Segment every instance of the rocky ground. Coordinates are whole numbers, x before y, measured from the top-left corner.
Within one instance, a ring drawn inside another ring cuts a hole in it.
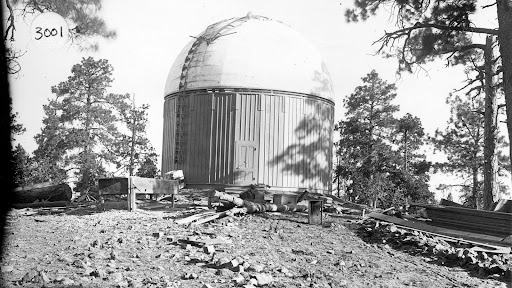
[[[459,265],[444,262],[434,249],[424,249],[425,253],[414,252],[375,238],[378,233],[367,233],[376,226],[351,215],[333,215],[325,217],[323,225],[308,225],[306,213],[269,213],[228,217],[193,227],[173,223],[176,219],[202,210],[187,210],[171,212],[129,212],[121,210],[98,211],[89,209],[87,213],[48,215],[24,215],[15,209],[8,217],[7,233],[9,238],[4,248],[5,252],[1,261],[3,286],[8,287],[249,287],[257,286],[270,287],[511,287],[510,276],[502,271],[478,271],[473,264]],[[510,271],[510,263],[506,255],[500,264]],[[405,234],[388,227],[386,237],[392,232],[401,237]],[[198,240],[211,241],[204,245]]]

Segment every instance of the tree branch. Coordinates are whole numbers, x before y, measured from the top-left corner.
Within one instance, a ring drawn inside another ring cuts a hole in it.
[[[6,5],[9,11],[9,15],[7,19],[8,25],[5,32],[4,41],[5,41],[9,38],[11,38],[8,40],[13,41],[14,41],[14,31],[16,30],[14,22],[15,22],[14,16],[14,12],[12,7],[10,3],[10,0],[6,0]],[[12,35],[9,37],[9,32]]]

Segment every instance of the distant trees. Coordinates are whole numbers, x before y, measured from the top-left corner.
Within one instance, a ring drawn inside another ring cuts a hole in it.
[[[472,95],[467,94],[463,96],[450,95],[447,99],[447,104],[451,106],[451,115],[446,128],[437,130],[431,140],[436,150],[441,151],[447,155],[447,162],[437,163],[437,165],[442,171],[452,173],[461,177],[461,183],[452,183],[451,185],[461,186],[463,193],[463,202],[470,207],[481,209],[484,205],[483,194],[483,185],[482,177],[485,158],[484,157],[484,115],[480,112],[483,110],[484,100],[479,98],[472,97]],[[503,136],[498,136],[496,142],[499,149],[497,154],[500,164],[497,173],[500,173],[500,170],[507,169],[509,159],[501,154],[500,150],[504,148],[507,144]]]
[[[375,207],[379,205],[387,206],[404,204],[406,197],[422,202],[433,197],[428,189],[426,173],[429,169],[421,166],[429,164],[424,161],[418,161],[420,156],[417,151],[422,142],[423,132],[419,119],[409,114],[398,120],[394,117],[394,113],[398,112],[399,107],[391,103],[396,96],[396,88],[394,84],[389,84],[380,78],[374,70],[362,78],[363,85],[356,87],[354,92],[345,99],[346,119],[338,122],[335,129],[340,133],[340,139],[336,144],[338,164],[335,170],[336,177],[345,181],[347,189],[347,195],[352,201],[369,203]]]
[[[147,104],[137,109],[131,102],[129,94],[118,94],[106,93],[112,81],[112,67],[106,59],[95,60],[91,56],[72,66],[71,75],[68,79],[51,88],[56,97],[44,106],[45,115],[41,132],[35,136],[38,147],[34,153],[34,158],[39,166],[49,170],[46,175],[53,180],[59,179],[62,173],[73,172],[74,176],[78,178],[77,191],[87,191],[96,186],[96,178],[107,175],[107,171],[112,167],[128,167],[130,173],[136,163],[142,164],[145,158],[138,160],[138,155],[143,156],[155,153],[145,135],[147,116]]]

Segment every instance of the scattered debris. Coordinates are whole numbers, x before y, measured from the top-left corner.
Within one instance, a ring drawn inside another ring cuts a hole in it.
[[[381,243],[397,249],[404,250],[414,253],[419,253],[436,257],[439,262],[445,264],[457,265],[472,270],[476,269],[479,273],[488,275],[497,274],[505,278],[510,278],[512,274],[512,259],[510,256],[510,249],[490,251],[488,250],[484,251],[470,243],[462,241],[458,243],[451,242],[449,243],[443,239],[424,231],[410,230],[398,227],[392,223],[381,222],[377,220],[367,219],[363,223],[359,231],[362,236],[373,242]]]
[[[441,206],[422,204],[411,204],[411,206],[415,206],[425,208],[429,219],[433,220],[429,223],[432,225],[464,231],[489,235],[496,236],[504,238],[512,234],[512,213],[507,213],[472,209],[468,208],[449,206]]]

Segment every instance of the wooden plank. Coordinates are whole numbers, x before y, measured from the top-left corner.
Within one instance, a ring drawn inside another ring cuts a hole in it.
[[[201,218],[196,221],[192,222],[191,225],[192,226],[200,225],[201,224],[212,221],[213,220],[226,216],[229,210],[218,213],[216,213],[210,216]]]
[[[186,239],[181,239],[177,241],[182,242],[189,243],[191,244],[200,246],[209,245],[215,245],[228,244],[232,244],[232,240],[228,239],[217,238],[211,239],[201,239],[190,238]]]
[[[491,246],[496,247],[494,245],[507,246],[507,244],[502,242],[501,238],[487,235],[472,233],[465,232],[451,229],[436,227],[423,223],[419,221],[407,220],[402,219],[386,215],[379,213],[373,212],[369,214],[368,213],[368,217],[392,223],[400,225],[411,228],[423,232],[431,233],[435,233],[452,237],[462,238],[473,243],[483,246]]]
[[[508,213],[498,212],[492,211],[478,210],[469,208],[453,207],[438,207],[433,205],[425,204],[416,204],[411,204],[411,206],[414,206],[421,207],[433,210],[441,210],[447,211],[456,212],[460,214],[465,214],[489,218],[504,219],[511,220],[512,222],[512,214]]]
[[[181,225],[182,224],[187,224],[203,217],[209,216],[214,214],[216,213],[215,210],[209,210],[199,213],[183,218],[179,219],[174,221],[174,223]]]
[[[146,178],[131,176],[131,185],[132,189],[136,191],[136,193],[143,194],[178,194],[179,180],[166,180],[160,179]]]

